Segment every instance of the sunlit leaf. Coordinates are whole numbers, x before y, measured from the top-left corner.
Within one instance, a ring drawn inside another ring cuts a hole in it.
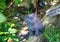
[[[5,20],[6,22],[6,17],[0,12],[0,23],[4,22]]]
[[[18,31],[16,29],[12,29],[10,27],[8,31],[11,33],[16,33]]]
[[[4,34],[4,32],[0,32],[0,35]]]

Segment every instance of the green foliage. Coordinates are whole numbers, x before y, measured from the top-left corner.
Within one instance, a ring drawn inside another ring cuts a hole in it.
[[[16,42],[18,42],[19,41],[17,35],[16,34],[17,30],[14,28],[11,27],[15,26],[13,24],[8,22],[9,23],[4,22],[6,23],[1,23],[0,26],[0,42],[5,42],[10,38],[11,38]]]
[[[17,7],[20,2],[20,0],[15,0],[15,2],[14,2]]]
[[[5,20],[6,22],[6,17],[0,12],[0,23],[4,22]]]
[[[17,16],[21,16],[21,14],[31,14],[32,13],[32,10],[27,9],[26,7],[25,8],[23,7],[23,8],[21,8],[20,7],[17,9],[17,7],[14,6],[18,6],[18,4],[21,4],[20,2],[21,0],[9,0],[7,1],[7,0],[0,0],[0,42],[7,42],[8,39],[11,38],[14,40],[14,42],[18,42],[19,40],[16,34],[19,31],[17,30],[18,28],[22,27],[20,26],[21,24],[20,23],[21,20],[18,19],[12,19],[13,17],[17,17],[15,16],[16,13],[20,13],[20,15],[17,15]],[[60,32],[54,29],[54,28],[48,27],[45,29],[45,32],[44,35],[47,41],[49,42],[59,42],[60,41],[60,36],[59,36],[60,35]],[[22,3],[23,6],[27,6],[27,7],[29,6],[30,7],[29,5],[31,3],[32,0],[24,0],[25,2]],[[12,2],[13,4],[12,4],[12,7],[9,7],[9,9],[7,9],[7,6],[9,6],[10,2]],[[39,0],[41,3],[43,0]],[[6,21],[7,19],[9,22]],[[33,9],[32,5],[31,7]],[[9,18],[6,18],[6,17],[9,17]],[[14,28],[17,27],[17,29]],[[17,12],[19,10],[19,12]],[[20,21],[18,22],[18,20]],[[4,16],[4,15],[6,15]],[[7,16],[5,17],[5,16]],[[16,23],[14,24],[14,23]],[[15,25],[15,24],[17,24]],[[15,8],[16,8],[16,9]],[[44,8],[45,9],[45,8]],[[7,10],[6,9],[7,9]],[[6,21],[6,22],[5,21]],[[18,24],[19,23],[19,24]]]
[[[60,35],[59,37],[60,34],[60,30],[59,33],[56,29],[55,31],[55,28],[51,27],[47,27],[45,30],[44,35],[47,41],[50,42],[60,42]]]
[[[6,7],[6,5],[4,1],[6,0],[0,0],[0,11],[5,9]]]

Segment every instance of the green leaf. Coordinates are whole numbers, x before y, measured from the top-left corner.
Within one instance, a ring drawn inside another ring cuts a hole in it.
[[[9,32],[0,32],[0,35],[5,34],[9,34]]]
[[[45,35],[45,36],[49,41],[50,37],[46,34]]]
[[[4,32],[0,32],[0,35],[4,34]]]
[[[10,27],[8,31],[11,33],[16,33],[18,31],[16,29],[12,29]]]
[[[6,21],[6,17],[0,12],[0,23],[5,22]]]
[[[48,41],[51,42],[53,41],[55,36],[54,36]]]
[[[12,36],[12,37],[14,41],[14,42],[18,42],[19,40],[17,36],[15,35],[16,36]]]
[[[7,38],[6,36],[0,36],[0,42],[6,42]]]
[[[60,42],[60,39],[56,39],[56,42]]]

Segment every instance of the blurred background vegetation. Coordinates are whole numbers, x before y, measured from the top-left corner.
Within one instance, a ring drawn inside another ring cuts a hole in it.
[[[38,14],[37,14],[40,20],[41,19],[44,17],[44,16],[47,9],[48,9],[52,6],[58,5],[60,2],[60,0],[0,0],[0,42],[20,42],[20,40],[19,36],[18,36],[22,29],[22,28],[26,27],[24,19],[25,15],[27,15],[32,13],[32,9],[35,8],[38,10]],[[55,16],[59,18],[56,19],[57,21],[51,24],[55,24],[57,25],[52,25],[52,27],[50,23],[48,26],[46,26],[44,31],[41,35],[42,38],[39,39],[43,40],[39,42],[60,42],[60,23],[59,25],[60,21],[59,23],[60,19],[60,15],[59,17],[57,16]],[[39,6],[39,3],[43,3],[41,2],[47,2],[47,5],[42,4],[42,6]],[[35,3],[35,1],[36,1],[36,2]],[[37,5],[34,5],[35,4]],[[38,8],[37,6],[38,5]],[[35,6],[37,7],[34,7]],[[46,18],[44,18],[44,19],[45,19]],[[56,27],[55,28],[55,26],[56,26]]]

